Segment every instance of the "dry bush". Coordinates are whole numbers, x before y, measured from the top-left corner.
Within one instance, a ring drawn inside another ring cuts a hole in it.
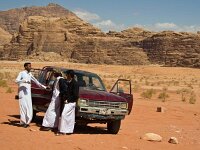
[[[133,86],[133,90],[134,92],[138,92],[141,88],[142,87],[138,84],[134,84]]]
[[[7,87],[8,86],[6,81],[4,80],[0,80],[0,87]]]
[[[10,87],[8,87],[6,93],[12,93],[14,90]]]
[[[189,93],[191,93],[191,90],[186,88],[182,88],[182,89],[177,90],[177,94],[181,94],[181,100],[184,102],[186,102],[186,98]]]
[[[144,98],[151,99],[154,93],[155,95],[156,93],[157,92],[153,89],[149,89],[145,90],[145,91],[141,93],[141,96]]]
[[[191,92],[189,100],[190,105],[191,104],[195,104],[196,102],[196,94],[193,92]]]
[[[167,93],[167,90],[169,90],[165,87],[163,87],[162,91],[158,96],[158,98],[162,100],[162,102],[165,102],[166,100],[169,96]]]
[[[7,79],[11,79],[12,77],[11,78],[11,74],[12,73],[8,72],[3,73],[5,74],[4,78]]]
[[[145,85],[147,85],[147,86],[151,83],[147,81],[149,80],[145,80]]]
[[[193,89],[193,87],[191,83],[187,85],[189,88]]]
[[[162,102],[165,102],[166,100],[169,96],[166,92],[161,92],[158,97],[158,98],[162,100]]]
[[[4,74],[0,72],[0,80],[4,79]]]

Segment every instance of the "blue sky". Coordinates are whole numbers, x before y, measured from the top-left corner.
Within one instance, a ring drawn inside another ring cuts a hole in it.
[[[149,30],[153,31],[172,30],[177,32],[182,31],[193,32],[200,31],[200,0],[56,0],[52,1],[48,0],[0,0],[0,11],[16,8],[28,6],[44,6],[51,2],[56,3],[70,10],[76,14],[81,18],[106,32],[110,30],[119,31],[129,28],[137,26],[138,27],[142,27]]]

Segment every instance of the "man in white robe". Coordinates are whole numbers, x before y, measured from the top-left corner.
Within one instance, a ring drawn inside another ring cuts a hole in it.
[[[60,100],[59,93],[60,95],[59,85],[59,81],[62,77],[63,78],[61,73],[57,70],[55,70],[54,73],[54,77],[56,78],[53,85],[53,91],[51,101],[47,110],[43,119],[42,127],[39,129],[42,131],[48,131],[54,129],[56,129],[58,127],[60,112]]]
[[[27,128],[29,125],[32,119],[33,115],[32,101],[31,92],[31,80],[36,83],[39,87],[46,89],[46,86],[42,85],[31,73],[30,71],[31,69],[31,63],[25,63],[24,66],[25,70],[19,73],[19,74],[16,79],[16,83],[17,83],[19,87],[18,90],[20,112],[20,125],[23,127]]]
[[[74,130],[75,120],[75,109],[76,103],[79,97],[79,88],[78,84],[74,78],[74,74],[75,75],[73,70],[69,70],[66,72],[67,78],[68,79],[63,79],[59,81],[60,90],[61,102],[63,102],[63,107],[64,107],[61,113],[61,116],[58,128],[58,133],[55,135],[61,135],[72,134]]]

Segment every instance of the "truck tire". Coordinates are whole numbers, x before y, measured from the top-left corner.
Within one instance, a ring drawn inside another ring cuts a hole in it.
[[[117,120],[113,121],[107,122],[107,129],[109,133],[113,134],[117,134],[119,131],[121,123],[121,120]]]

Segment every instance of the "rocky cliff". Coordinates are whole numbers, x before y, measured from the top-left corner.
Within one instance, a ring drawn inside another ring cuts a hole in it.
[[[151,62],[154,63],[162,64],[166,66],[180,66],[185,67],[183,66],[192,67],[196,67],[200,68],[200,34],[185,33],[185,32],[176,33],[171,31],[163,31],[165,32],[158,33],[154,35],[151,37],[147,38],[141,42],[141,46],[146,52]]]
[[[38,58],[34,56],[38,56],[43,52],[47,53],[52,52],[56,53],[62,56],[63,59],[76,62],[89,63],[95,63],[102,64],[100,63],[115,64],[148,64],[149,62],[147,56],[144,52],[142,48],[134,47],[132,44],[132,40],[129,40],[118,37],[113,36],[109,36],[102,32],[98,29],[76,17],[68,17],[58,18],[38,16],[30,16],[20,25],[18,34],[14,35],[10,44],[7,44],[4,48],[4,58],[22,59],[27,56],[31,59],[33,55],[35,60]]]
[[[169,66],[200,67],[200,34],[182,33],[177,33],[169,31],[161,32],[159,33],[147,31],[140,28],[132,28],[119,32],[111,31],[107,33],[102,32],[101,30],[82,20],[71,12],[56,4],[50,4],[45,7],[29,7],[0,12],[0,25],[4,31],[13,35],[9,44],[8,42],[4,43],[4,47],[0,49],[0,59],[10,59],[14,60],[23,59],[29,59],[43,61],[69,61],[85,63],[112,64],[119,64],[128,65],[137,64],[137,65],[154,63]],[[2,33],[0,31],[0,39]],[[12,13],[17,15],[10,15]]]
[[[3,52],[3,49],[4,45],[8,44],[10,41],[12,37],[12,35],[0,27],[0,58],[1,56],[1,52]]]

